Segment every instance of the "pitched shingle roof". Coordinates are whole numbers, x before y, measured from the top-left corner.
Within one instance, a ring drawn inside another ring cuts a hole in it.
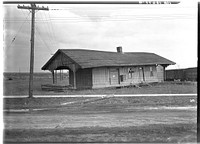
[[[164,64],[168,65],[175,64],[175,63],[167,59],[153,53],[139,52],[118,53],[116,52],[98,51],[94,50],[78,49],[61,49],[57,51],[59,51],[69,57],[83,68],[101,67],[106,66],[128,66],[145,65]],[[45,65],[49,64],[48,63],[48,61],[43,67],[42,69],[45,69]],[[51,58],[49,61],[55,60]]]

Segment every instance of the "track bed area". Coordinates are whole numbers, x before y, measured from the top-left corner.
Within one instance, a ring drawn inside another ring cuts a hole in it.
[[[88,99],[88,98],[62,98],[55,100],[55,98],[46,98],[46,104],[40,105],[40,109],[36,109],[30,112],[28,111],[4,111],[4,118],[5,127],[4,134],[4,141],[7,142],[136,142],[147,143],[151,142],[153,143],[157,142],[162,143],[185,142],[196,142],[196,122],[197,118],[196,101],[197,96],[171,96],[169,97],[114,97],[103,99],[93,100],[97,98],[90,98],[92,100],[85,103],[79,102]],[[12,103],[12,99],[5,100],[5,108],[20,108],[18,102]],[[43,98],[38,98],[28,103],[33,107],[38,107],[39,105],[38,101],[44,101]],[[76,101],[77,103],[66,105],[61,105],[64,103],[72,102]],[[59,107],[55,107],[55,105],[60,105]]]

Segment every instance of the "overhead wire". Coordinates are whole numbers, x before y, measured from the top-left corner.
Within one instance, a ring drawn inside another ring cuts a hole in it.
[[[49,47],[45,41],[42,37],[38,27],[37,26],[35,27],[36,31],[37,32],[41,39],[40,39],[48,49],[50,52],[51,55],[53,53],[51,49]],[[37,35],[36,36],[37,38]]]
[[[21,25],[17,31],[9,46],[8,45],[8,50],[10,48],[16,39],[23,26],[25,22],[27,22],[28,17],[30,16],[30,11],[27,16],[26,17],[26,18]]]
[[[120,8],[118,4],[118,6],[114,6],[110,7],[109,8],[104,6],[104,7],[90,8],[87,9],[87,11],[97,11],[97,8],[99,8],[101,11],[103,8],[103,11],[114,11],[120,9],[129,9],[133,10],[133,8],[136,9],[156,9],[154,8],[159,9],[176,9],[174,8],[178,9],[176,8],[181,9],[190,9],[192,8],[193,10],[193,7],[183,6],[179,7],[181,6],[175,5],[170,5],[170,7],[166,5],[164,6],[162,5],[162,7],[158,7],[161,6],[161,5],[150,5],[147,7],[148,6],[143,7],[139,6],[141,7],[137,6],[139,7],[131,7],[131,5],[129,5],[125,7],[126,6],[120,6]],[[61,8],[52,8],[52,7],[48,10],[57,11],[72,10],[76,10],[76,8],[79,9],[79,7],[75,7]],[[142,6],[144,6],[143,4]],[[84,8],[83,6],[82,8]]]
[[[50,45],[47,45],[47,44],[43,38],[42,37],[40,32],[39,31],[39,27],[37,27],[37,31],[41,39],[44,44],[48,49],[49,51],[50,49],[50,53],[52,56],[53,52],[52,54],[52,49],[49,47],[55,47],[55,45],[54,41],[55,41],[53,36],[52,31],[48,22],[47,17],[47,16],[42,13],[41,15],[40,13],[40,16],[43,23],[44,21],[45,26],[43,27],[45,27],[43,31],[45,31],[47,35],[46,38],[48,38],[48,44]]]
[[[48,40],[49,45],[52,46],[52,41],[53,41],[50,30],[49,25],[47,20],[46,22],[46,18],[43,12],[39,13],[41,14],[41,18],[44,19],[43,23],[44,21],[43,25],[44,23],[43,27],[42,26],[41,24],[40,27],[41,27],[44,29],[42,30],[46,32],[45,35],[46,33],[46,37]],[[36,24],[37,24],[37,23],[36,22]]]
[[[48,18],[47,18],[45,14],[45,18],[35,20],[37,21],[35,22],[50,22],[50,27],[47,25],[49,29],[50,34],[55,40],[55,36],[53,24],[54,22],[58,22],[62,23],[69,22],[73,23],[82,22],[91,22],[93,21],[89,18],[100,19],[99,22],[114,21],[124,21],[143,20],[171,20],[186,19],[190,19],[195,17],[194,15],[190,14],[183,14],[181,15],[161,15],[157,16],[137,15],[114,15],[111,17],[105,15],[93,16],[89,16],[71,17],[50,17],[50,14]],[[30,11],[25,20],[24,19],[20,20],[4,20],[4,22],[15,22],[13,23],[19,22],[23,22],[18,30],[16,34],[12,40],[8,48],[9,48],[16,39],[17,35],[18,35],[22,28],[25,23],[30,21],[32,20],[28,20],[28,16],[29,17],[31,12]],[[52,53],[52,51],[49,47],[45,41],[42,37],[40,31],[38,27],[36,27],[36,31],[41,40],[51,53]],[[95,9],[93,10],[88,9],[86,10],[95,11]],[[88,18],[85,20],[83,20],[83,18]],[[64,10],[68,10],[66,9],[61,9]],[[23,12],[22,9],[21,12]],[[49,9],[52,10],[54,9]],[[60,8],[59,10],[61,10]],[[52,42],[51,40],[50,42]],[[49,15],[49,12],[48,13]]]
[[[194,14],[173,14],[175,13],[169,14],[152,14],[150,15],[149,13],[147,14],[142,13],[144,14],[130,14],[126,15],[128,14],[124,15],[90,15],[93,17],[103,17],[118,16],[150,16],[148,17],[155,16],[169,16],[167,15],[179,17],[180,16],[191,16]],[[19,20],[11,19],[4,19],[4,21],[24,21],[24,19],[20,19],[22,20],[18,19]],[[52,17],[48,19],[63,18],[78,18],[76,17],[60,17],[56,16],[58,17]],[[83,17],[88,17],[88,15],[83,15],[79,17],[85,18]],[[39,18],[38,20],[40,20]]]
[[[52,31],[53,37],[54,41],[53,39],[54,47],[56,47],[56,41],[55,43],[56,38],[53,24],[51,20],[50,12],[48,12],[48,18],[50,22],[50,24]]]
[[[37,19],[36,22],[50,22],[52,28],[52,22],[58,22],[62,21],[62,23],[66,21],[69,22],[91,22],[91,18],[94,19],[102,19],[100,20],[101,22],[108,21],[124,21],[141,20],[173,20],[186,19],[190,19],[195,18],[197,17],[193,14],[141,14],[139,15],[132,14],[128,15],[100,15],[90,16],[86,15],[78,17],[50,17],[50,15],[48,19],[47,17],[44,19]],[[9,19],[11,20],[6,20],[4,21],[11,22],[19,22],[22,20],[13,20]]]
[[[48,15],[49,16],[48,19],[45,13],[44,19],[42,16],[42,19],[36,19],[36,23],[41,22],[47,22],[47,27],[44,28],[48,28],[47,32],[50,40],[48,41],[53,42],[54,42],[54,46],[55,48],[55,43],[54,38],[55,40],[55,35],[52,22],[66,23],[65,22],[71,23],[84,22],[94,22],[92,21],[99,22],[118,21],[124,21],[143,20],[171,20],[186,19],[190,19],[195,18],[195,16],[191,14],[172,14],[148,15],[143,14],[137,15],[114,15],[110,16],[106,15],[86,16],[74,17],[50,17],[49,12]],[[10,46],[9,44],[9,48],[15,40],[24,23],[31,20],[28,20],[28,18],[31,12],[29,12],[29,13],[25,20],[11,20],[13,19],[7,20],[6,19],[3,21],[8,22],[19,22],[23,21],[22,25],[20,27],[17,32],[17,33],[13,39],[12,40]],[[50,22],[50,27],[48,23],[48,22]],[[23,12],[22,9],[21,11]]]
[[[49,18],[49,21],[47,23],[47,24],[49,27],[50,33],[52,40],[51,42],[53,47],[56,47],[55,40],[56,36],[55,38],[55,34],[52,23],[50,19],[50,15],[48,11],[48,18],[45,12],[44,15],[45,13],[45,17],[47,21]]]
[[[119,21],[127,21],[142,20],[173,20],[188,19],[192,19],[196,18],[195,16],[191,16],[177,17],[165,17],[165,18],[162,16],[151,17],[145,16],[143,17],[138,17],[132,18],[124,17],[126,18],[121,17],[115,18],[97,17],[88,17],[87,19],[73,18],[68,18],[62,19],[64,18],[58,19],[51,19],[51,21],[59,23],[70,23],[85,22],[94,22],[92,21],[101,22],[117,21],[121,22]]]

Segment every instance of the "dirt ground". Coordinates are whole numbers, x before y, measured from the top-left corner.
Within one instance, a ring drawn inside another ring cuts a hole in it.
[[[129,142],[152,143],[195,142],[196,140],[196,123],[197,117],[196,115],[197,111],[196,96],[189,96],[187,97],[158,97],[114,98],[106,99],[99,101],[94,101],[87,103],[77,103],[74,105],[48,109],[40,109],[30,112],[25,111],[17,112],[4,112],[4,118],[5,129],[4,132],[4,140],[7,142]],[[78,101],[81,99],[65,99],[67,98],[58,100],[63,103],[71,101]],[[47,103],[54,100],[50,99]],[[45,99],[36,99],[42,101]]]
[[[148,142],[170,142],[168,143],[176,142],[196,142],[196,112],[195,108],[184,110],[145,110],[137,112],[111,113],[85,114],[67,114],[63,115],[57,114],[50,114],[46,115],[42,114],[35,114],[31,115],[27,114],[14,115],[12,114],[5,117],[6,128],[4,138],[5,141],[14,142],[143,142],[141,143]]]

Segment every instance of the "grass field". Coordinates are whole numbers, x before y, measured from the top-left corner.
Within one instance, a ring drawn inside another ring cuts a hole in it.
[[[164,94],[162,93],[168,94],[172,94],[193,93],[197,93],[197,83],[195,82],[172,82],[156,83],[152,83],[151,86],[143,86],[140,88],[135,87],[123,88],[108,88],[96,89],[76,90],[67,90],[63,92],[46,91],[42,91],[41,86],[43,84],[52,84],[52,80],[51,75],[47,74],[38,74],[34,77],[33,94],[36,95],[65,95],[67,94],[72,95],[74,94],[77,95],[100,94],[155,94],[153,93],[160,94]],[[12,74],[13,75],[8,75],[4,76],[4,94],[5,96],[14,95],[28,95],[29,80],[27,74],[22,74],[18,75]]]
[[[137,106],[141,107],[148,106],[173,106],[171,107],[178,106],[196,106],[197,98],[196,96],[191,96],[183,97],[179,96],[157,97],[151,97],[147,96],[145,97],[121,97],[101,98],[97,98],[93,97],[89,98],[85,97],[73,97],[47,98],[35,98],[31,99],[23,98],[14,98],[4,99],[4,109],[21,109],[30,107],[37,108],[44,108],[48,107],[53,108],[65,107],[67,108],[66,110],[70,109],[74,107],[76,108],[82,106],[89,105],[88,110],[99,110],[96,108],[103,108],[103,109],[111,107],[115,110],[118,108],[120,111],[120,107],[124,108],[125,107],[132,106],[136,107]],[[78,102],[73,104],[68,105],[64,105],[64,104],[70,102]],[[195,100],[193,101],[195,102],[190,102],[191,99]],[[89,100],[91,101],[86,101]],[[62,107],[60,106],[63,105]]]

